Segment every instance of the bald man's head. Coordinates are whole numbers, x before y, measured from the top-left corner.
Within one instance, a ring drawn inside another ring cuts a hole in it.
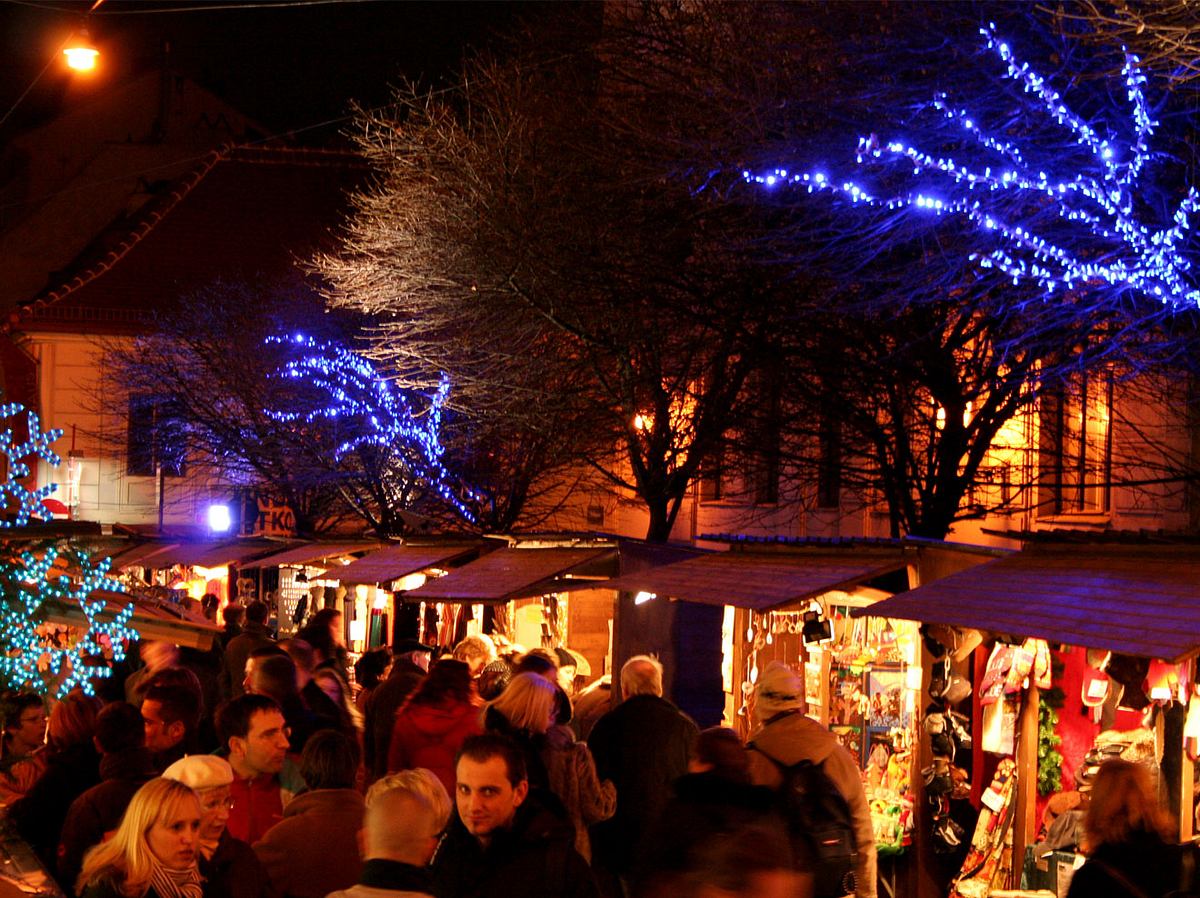
[[[391,775],[376,782],[368,792],[365,822],[365,858],[394,860],[419,866],[428,864],[436,847],[438,838],[448,822],[451,808],[450,799],[440,781],[428,770],[418,768]]]

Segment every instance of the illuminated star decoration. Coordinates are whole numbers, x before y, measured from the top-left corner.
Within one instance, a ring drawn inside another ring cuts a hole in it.
[[[99,589],[114,593],[124,592],[123,584],[109,577],[109,558],[93,563],[86,553],[69,547],[61,552],[50,546],[40,554],[25,550],[12,559],[0,563],[0,635],[7,652],[0,658],[0,673],[11,687],[44,691],[47,683],[58,682],[56,696],[60,698],[77,686],[87,694],[95,694],[91,679],[111,676],[111,669],[106,663],[93,666],[84,662],[110,651],[115,662],[124,659],[125,642],[138,639],[129,625],[135,606],[127,604],[105,621],[107,598],[91,596]],[[83,620],[75,626],[85,629],[81,637],[71,645],[51,644],[37,627],[47,601],[62,608],[79,610]],[[77,577],[70,576],[57,565],[61,557],[80,572]]]
[[[57,484],[51,483],[31,491],[20,481],[30,475],[30,468],[26,460],[33,455],[52,466],[61,465],[61,459],[51,447],[51,443],[63,435],[60,428],[42,433],[37,413],[27,410],[27,426],[29,437],[24,443],[16,444],[11,426],[0,432],[0,453],[5,457],[7,477],[0,485],[0,493],[4,509],[13,513],[10,520],[0,519],[0,528],[20,527],[28,524],[31,516],[46,518],[51,517],[42,504],[42,500],[49,497],[57,488]],[[20,403],[2,403],[0,407],[0,418],[10,418],[26,410]]]
[[[832,193],[857,204],[894,211],[960,217],[997,242],[998,248],[969,255],[982,267],[998,269],[1016,283],[1034,283],[1048,296],[1078,287],[1099,285],[1152,298],[1175,307],[1200,306],[1200,292],[1192,282],[1191,263],[1181,247],[1198,202],[1197,191],[1191,187],[1172,215],[1171,226],[1156,229],[1139,221],[1139,177],[1149,156],[1148,141],[1157,125],[1148,111],[1138,57],[1126,52],[1122,75],[1130,110],[1132,138],[1127,145],[1105,138],[1066,105],[1065,100],[1025,63],[1019,62],[1007,43],[998,38],[994,23],[980,30],[987,48],[1005,65],[1004,77],[1020,86],[1037,112],[1065,131],[1083,151],[1084,169],[1060,180],[1029,164],[1016,142],[989,134],[969,111],[951,104],[946,94],[937,94],[931,105],[985,158],[977,164],[966,164],[945,156],[929,154],[899,139],[881,144],[875,136],[859,138],[857,161],[860,165],[893,163],[895,170],[909,170],[921,187],[907,192],[877,191],[854,181],[837,179],[816,171],[794,172],[780,167],[764,173],[742,172],[744,180],[772,189],[796,186]],[[1000,198],[1024,203],[1026,212],[1014,211],[1015,221],[997,207]]]
[[[386,450],[398,480],[406,472],[417,477],[468,521],[475,521],[474,515],[458,497],[442,460],[445,451],[439,436],[443,411],[450,389],[449,379],[443,374],[435,391],[424,398],[428,403],[421,413],[415,412],[409,396],[380,374],[370,361],[338,344],[316,340],[302,333],[287,337],[270,337],[267,342],[301,348],[304,354],[287,362],[280,372],[281,376],[301,380],[320,391],[328,403],[303,411],[266,410],[270,417],[281,422],[350,421],[359,426],[350,428],[352,434],[335,448],[334,457],[337,461],[363,447],[376,447]]]
[[[0,658],[0,677],[12,688],[46,691],[49,683],[58,682],[56,694],[59,698],[77,686],[92,695],[91,678],[111,676],[111,669],[105,664],[93,666],[82,662],[110,651],[115,662],[124,658],[125,642],[137,636],[128,626],[134,610],[132,603],[123,607],[109,621],[99,619],[107,604],[105,599],[91,599],[93,591],[124,592],[124,586],[108,576],[110,560],[93,563],[87,553],[71,547],[19,551],[10,543],[0,543],[0,642],[4,650]],[[26,526],[31,516],[49,517],[41,502],[57,488],[54,483],[31,491],[17,480],[31,474],[27,461],[32,455],[55,467],[62,461],[50,444],[63,434],[61,430],[41,431],[38,416],[30,410],[27,414],[29,439],[20,444],[14,443],[11,427],[0,433],[0,450],[7,462],[7,478],[0,485],[11,520],[0,521],[1,527]],[[47,600],[60,607],[81,612],[83,633],[72,645],[53,644],[39,629],[44,620]],[[19,403],[4,403],[0,405],[0,417],[9,418],[25,410]]]

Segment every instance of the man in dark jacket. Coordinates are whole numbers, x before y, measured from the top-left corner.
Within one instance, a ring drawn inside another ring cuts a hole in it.
[[[237,697],[243,694],[246,662],[253,649],[275,643],[272,633],[266,625],[269,609],[265,603],[256,600],[249,603],[245,610],[245,624],[241,633],[229,641],[225,649],[220,676],[220,688],[222,697],[228,699]]]
[[[671,783],[687,772],[691,744],[699,732],[696,724],[662,696],[662,665],[650,656],[634,656],[623,666],[620,677],[623,702],[597,721],[588,739],[600,780],[611,779],[617,788],[617,805],[614,817],[593,827],[594,863],[620,876],[628,878],[644,839],[657,823],[671,795]]]
[[[72,895],[84,854],[118,826],[133,795],[142,785],[158,774],[149,750],[145,747],[142,716],[138,709],[125,702],[115,702],[104,707],[98,715],[94,740],[102,755],[99,768],[102,782],[85,791],[71,803],[61,831],[57,861],[57,877],[63,892]]]
[[[433,861],[434,891],[440,898],[524,898],[533,894],[547,898],[595,898],[599,894],[589,867],[573,847],[575,835],[571,823],[530,797],[523,752],[511,739],[495,734],[483,734],[466,739],[456,761],[456,811]]]

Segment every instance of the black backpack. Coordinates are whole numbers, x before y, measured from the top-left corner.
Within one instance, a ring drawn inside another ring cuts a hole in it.
[[[805,759],[788,767],[750,743],[748,747],[760,752],[779,768],[784,779],[778,790],[780,810],[789,830],[796,870],[812,872],[814,880],[813,898],[840,898],[855,891],[855,868],[857,857],[857,840],[848,803],[820,765]]]

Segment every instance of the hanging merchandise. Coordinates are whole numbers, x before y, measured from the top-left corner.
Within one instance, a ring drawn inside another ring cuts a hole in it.
[[[1017,779],[1016,764],[1010,757],[1000,761],[991,785],[982,795],[982,806],[970,847],[960,874],[951,885],[949,898],[987,898],[993,887],[1004,850],[1005,839],[1012,817],[1014,787]]]

